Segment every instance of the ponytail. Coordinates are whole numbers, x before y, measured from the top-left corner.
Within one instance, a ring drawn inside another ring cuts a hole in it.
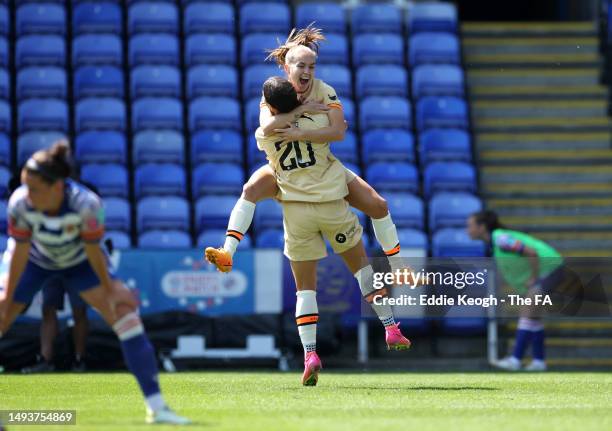
[[[67,141],[63,139],[53,144],[50,148],[44,150],[40,150],[33,154],[31,158],[25,164],[24,169],[29,173],[38,175],[47,183],[52,184],[59,180],[64,180],[70,177],[72,173],[72,162],[69,145]]]
[[[280,44],[277,48],[268,51],[269,54],[266,60],[275,60],[279,66],[283,66],[286,62],[287,55],[291,49],[299,46],[303,46],[309,48],[316,54],[318,53],[319,43],[325,39],[321,29],[314,27],[312,22],[306,28],[298,30],[294,28],[292,30],[284,44]]]

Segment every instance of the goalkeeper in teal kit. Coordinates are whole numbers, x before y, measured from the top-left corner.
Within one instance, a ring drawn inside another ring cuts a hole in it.
[[[564,273],[562,256],[551,246],[527,234],[504,228],[499,221],[496,213],[492,211],[480,211],[467,218],[467,230],[471,238],[485,241],[491,246],[497,267],[505,281],[519,294],[529,297],[538,294],[546,294],[553,291],[563,280]],[[532,362],[523,369],[527,371],[546,371],[544,341],[544,328],[541,318],[541,310],[536,306],[521,308],[513,354],[493,364],[498,368],[514,371],[520,370],[523,356],[527,348],[532,345]]]

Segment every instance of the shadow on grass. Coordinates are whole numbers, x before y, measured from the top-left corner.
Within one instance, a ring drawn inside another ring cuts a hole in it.
[[[454,387],[432,386],[398,386],[390,387],[368,386],[333,386],[327,387],[326,385],[325,389],[354,389],[363,390],[386,391],[404,391],[408,390],[413,391],[499,391],[499,388],[489,387],[470,386]],[[305,390],[301,387],[291,387],[282,389],[286,390]]]

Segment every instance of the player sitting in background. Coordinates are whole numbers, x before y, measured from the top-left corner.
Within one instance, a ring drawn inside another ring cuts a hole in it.
[[[8,273],[3,276],[0,285],[0,337],[8,330],[15,319],[32,300],[34,296],[49,279],[61,276],[68,291],[79,294],[84,300],[98,311],[118,336],[127,366],[139,383],[147,405],[147,423],[187,424],[188,420],[177,415],[167,407],[159,388],[157,364],[153,348],[146,335],[137,310],[137,304],[131,292],[109,272],[108,257],[99,244],[104,232],[104,213],[101,200],[96,194],[70,179],[71,169],[68,144],[61,140],[49,149],[36,152],[26,163],[21,173],[22,185],[11,195],[8,205],[9,235],[17,241],[8,266]]]
[[[305,355],[305,366],[302,383],[307,386],[316,386],[321,363],[316,351],[316,328],[318,319],[316,270],[318,261],[328,255],[323,237],[327,238],[335,252],[341,255],[347,266],[357,279],[364,298],[370,303],[386,330],[386,342],[389,349],[401,350],[410,348],[410,341],[402,335],[395,321],[391,307],[387,304],[374,304],[374,297],[387,297],[386,289],[375,290],[373,286],[373,269],[369,262],[361,239],[363,231],[356,216],[350,209],[345,197],[348,192],[345,176],[345,166],[331,154],[329,143],[313,143],[300,137],[313,129],[319,129],[330,123],[326,114],[307,115],[303,114],[291,127],[294,140],[286,142],[284,136],[265,136],[261,128],[257,129],[256,136],[259,149],[264,151],[275,172],[283,209],[283,221],[285,233],[285,255],[290,259],[297,290],[296,320]],[[300,104],[294,87],[288,80],[273,76],[264,82],[263,91],[268,108],[274,113],[287,113]]]
[[[498,269],[506,282],[520,294],[530,297],[536,294],[548,293],[553,291],[563,279],[563,258],[554,248],[540,240],[521,232],[506,229],[499,221],[497,214],[492,211],[481,211],[470,216],[467,221],[467,232],[472,239],[482,240],[491,245]],[[544,326],[541,319],[542,311],[539,306],[521,307],[515,345],[512,355],[498,361],[492,365],[502,369],[515,371],[521,369],[523,356],[530,343],[533,347],[533,360],[524,370],[529,371],[546,371]]]

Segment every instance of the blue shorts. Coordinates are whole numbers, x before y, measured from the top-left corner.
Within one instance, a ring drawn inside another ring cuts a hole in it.
[[[72,297],[74,296],[78,297],[80,293],[91,289],[100,285],[100,281],[87,260],[77,265],[66,269],[53,270],[45,269],[29,261],[15,290],[13,300],[18,303],[29,304],[32,300],[36,293],[44,287],[48,281],[60,280],[66,292]]]
[[[87,305],[77,292],[71,291],[67,291],[64,286],[64,280],[60,277],[52,277],[45,283],[42,289],[43,295],[43,307],[52,307],[58,310],[63,310],[64,306],[65,294],[68,293],[71,309],[80,308],[85,308]]]

